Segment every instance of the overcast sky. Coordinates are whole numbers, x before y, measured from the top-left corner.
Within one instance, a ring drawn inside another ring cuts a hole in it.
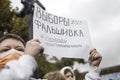
[[[40,0],[42,4],[46,7],[46,11],[53,14],[66,17],[77,19],[86,19],[88,22],[88,26],[90,31],[91,37],[92,42],[93,46],[94,47],[102,54],[103,58],[101,65],[101,67],[108,67],[118,65],[120,65],[120,30],[120,0]],[[21,0],[11,0],[15,3],[12,5],[19,5],[21,8],[20,1]],[[84,64],[79,66],[84,70],[86,69]],[[76,63],[75,65],[77,65]]]

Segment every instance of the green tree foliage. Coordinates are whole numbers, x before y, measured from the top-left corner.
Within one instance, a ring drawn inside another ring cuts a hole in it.
[[[0,0],[0,35],[2,35],[5,30],[6,30],[10,31],[12,27],[11,26],[11,21],[13,16],[13,12],[9,10],[11,10],[10,3],[10,1],[8,0]]]
[[[16,17],[16,15],[14,15],[12,19],[12,26],[11,33],[14,33],[20,35],[26,42],[28,39],[28,27],[27,16],[23,17],[25,18]]]
[[[76,80],[84,80],[84,78],[86,73],[80,73],[76,70],[74,71],[76,78]]]
[[[28,40],[28,28],[27,17],[21,18],[16,17],[15,12],[17,9],[17,7],[14,11],[12,8],[11,6],[10,8],[10,3],[12,3],[8,0],[0,0],[0,36],[2,36],[3,35],[5,31],[9,33],[14,33],[20,35],[25,41]]]

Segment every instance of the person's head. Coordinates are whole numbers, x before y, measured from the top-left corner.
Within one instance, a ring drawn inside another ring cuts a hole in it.
[[[47,80],[66,80],[64,76],[58,71],[52,71],[54,72],[50,72],[44,75],[46,76],[42,77]]]
[[[63,67],[60,72],[65,76],[66,80],[75,80],[75,76],[72,68],[68,66],[64,67]]]
[[[20,55],[24,54],[25,43],[23,39],[19,36],[14,34],[7,34],[3,36],[0,38],[0,69],[3,68],[6,63],[11,60],[18,59]]]

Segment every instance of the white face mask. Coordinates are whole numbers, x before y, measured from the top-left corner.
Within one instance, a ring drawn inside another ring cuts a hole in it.
[[[12,53],[18,53],[19,55],[23,55],[24,53],[24,52],[16,50],[17,49],[11,49],[7,51],[0,54],[0,58],[2,58]]]

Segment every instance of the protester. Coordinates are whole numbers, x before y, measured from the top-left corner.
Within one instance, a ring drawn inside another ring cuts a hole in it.
[[[40,44],[40,43],[37,39],[33,39],[29,41],[25,44],[24,40],[19,36],[14,34],[8,34],[4,35],[4,36],[0,38],[0,78],[3,80],[29,80],[29,79],[33,74],[33,73],[35,70],[37,66],[37,64],[35,60],[35,57],[41,53],[43,52],[43,48]]]
[[[52,71],[54,72],[50,72],[46,74],[45,73],[44,79],[49,80],[66,80],[64,76],[58,71]]]
[[[100,76],[100,72],[102,70],[98,68],[100,63],[102,59],[102,56],[98,53],[96,49],[92,49],[90,52],[89,62],[90,66],[90,70],[89,71],[85,76],[85,80],[101,80]],[[61,70],[61,73],[65,76],[66,80],[75,80],[75,76],[72,68],[68,66],[65,67],[64,66]]]
[[[69,66],[65,66],[67,67],[63,67],[60,72],[64,75],[65,75],[66,80],[75,80],[75,77],[73,69]]]

